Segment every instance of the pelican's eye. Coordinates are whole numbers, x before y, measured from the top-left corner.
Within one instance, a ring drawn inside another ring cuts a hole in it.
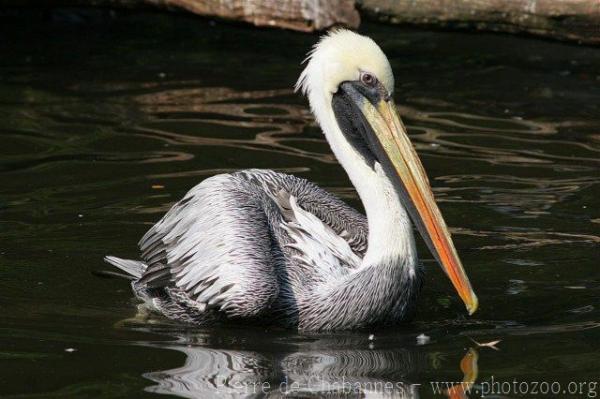
[[[372,74],[367,72],[362,72],[360,76],[360,79],[362,83],[368,86],[373,87],[375,86],[377,82],[377,78]]]

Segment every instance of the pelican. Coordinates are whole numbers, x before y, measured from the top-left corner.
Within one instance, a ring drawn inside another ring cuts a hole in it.
[[[222,321],[270,323],[304,331],[344,330],[399,324],[414,314],[416,300],[422,285],[423,267],[418,261],[411,219],[471,314],[477,309],[478,301],[455,249],[447,227],[434,199],[427,176],[399,117],[393,100],[394,78],[388,59],[373,40],[348,30],[336,30],[323,36],[308,55],[306,65],[295,87],[307,96],[313,113],[338,161],[346,171],[364,206],[366,217],[331,194],[304,179],[270,170],[251,169],[209,177],[193,188],[178,202],[140,240],[141,261],[107,256],[106,261],[131,275],[133,292],[150,308],[172,319],[199,324]]]

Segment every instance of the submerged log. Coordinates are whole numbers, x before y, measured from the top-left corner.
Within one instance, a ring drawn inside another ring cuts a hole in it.
[[[365,15],[376,20],[399,24],[432,25],[453,28],[465,28],[516,33],[525,33],[565,40],[572,40],[588,44],[600,44],[600,0],[433,0],[358,0],[359,6]]]

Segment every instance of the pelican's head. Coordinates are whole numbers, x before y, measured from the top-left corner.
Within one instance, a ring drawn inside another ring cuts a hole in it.
[[[308,95],[312,110],[330,142],[334,139],[347,143],[353,152],[359,154],[360,162],[370,166],[382,168],[427,244],[433,254],[446,273],[471,314],[477,309],[478,301],[456,251],[444,220],[434,199],[427,176],[399,117],[393,100],[394,78],[389,61],[377,44],[371,39],[348,30],[336,30],[323,37],[309,55],[307,65],[295,87]]]

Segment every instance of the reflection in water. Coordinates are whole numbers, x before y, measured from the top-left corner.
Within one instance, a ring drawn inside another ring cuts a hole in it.
[[[370,394],[381,397],[399,397],[414,398],[418,397],[418,385],[411,383],[408,376],[418,370],[425,368],[423,354],[413,350],[400,348],[393,350],[327,350],[311,352],[299,352],[287,356],[281,361],[282,370],[290,387],[297,387],[294,393],[307,393],[330,396],[338,391],[360,393],[368,397]]]
[[[255,352],[248,352],[221,350],[215,350],[198,346],[178,346],[166,348],[181,351],[186,357],[184,366],[173,369],[145,374],[147,378],[159,384],[146,389],[151,392],[176,395],[182,397],[190,398],[229,397],[233,398],[241,395],[258,396],[263,388],[263,383],[270,381],[273,368],[270,360]]]
[[[161,371],[153,371],[143,375],[157,384],[145,388],[150,392],[175,395],[187,398],[236,397],[331,397],[418,398],[435,390],[429,382],[414,378],[427,373],[430,380],[439,382],[438,394],[456,398],[467,397],[459,395],[460,389],[472,387],[478,378],[478,352],[471,347],[465,354],[462,350],[451,358],[461,359],[459,364],[447,363],[447,356],[435,351],[428,351],[427,347],[411,344],[389,345],[382,343],[382,349],[361,335],[348,335],[287,338],[244,336],[231,335],[227,332],[219,339],[213,332],[179,335],[176,344],[145,344],[158,348],[172,350],[183,353],[185,358],[183,366]],[[240,345],[247,347],[249,341],[254,349],[238,349]],[[462,379],[462,387],[452,385]],[[459,365],[463,376],[459,377]]]
[[[479,356],[477,351],[473,348],[470,348],[459,364],[463,375],[463,381],[446,390],[446,395],[451,399],[464,399],[469,398],[467,394],[474,385],[477,380],[479,372],[478,361]]]
[[[311,343],[302,343],[296,352],[280,352],[272,353],[214,349],[195,344],[181,344],[165,347],[184,353],[186,357],[184,366],[173,369],[144,374],[158,384],[146,389],[152,392],[167,393],[189,398],[198,398],[222,396],[227,397],[273,397],[288,396],[349,397],[366,397],[419,398],[419,385],[410,381],[410,376],[429,367],[426,353],[414,347],[391,349],[352,349],[346,348],[332,349],[340,346],[339,340],[326,339]]]
[[[431,349],[429,345],[408,344],[405,337],[383,336],[380,344],[361,335],[342,335],[281,337],[254,335],[232,331],[211,331],[182,335],[174,330],[161,330],[160,319],[153,319],[156,325],[149,330],[148,324],[141,324],[142,331],[167,332],[178,337],[174,344],[143,343],[147,346],[180,352],[185,355],[184,364],[175,368],[145,373],[144,377],[157,384],[144,388],[149,392],[174,395],[185,398],[238,397],[256,398],[261,397],[317,397],[340,398],[350,397],[371,398],[393,398],[446,397],[453,399],[467,399],[471,392],[481,392],[479,361],[480,352],[472,346],[465,352],[461,348],[451,355]],[[498,326],[489,330],[473,330],[459,333],[475,342],[469,335],[480,334],[496,337],[542,335],[586,330],[598,328],[598,323],[533,327],[515,326],[503,328]],[[482,352],[494,353],[490,344],[479,344]]]

